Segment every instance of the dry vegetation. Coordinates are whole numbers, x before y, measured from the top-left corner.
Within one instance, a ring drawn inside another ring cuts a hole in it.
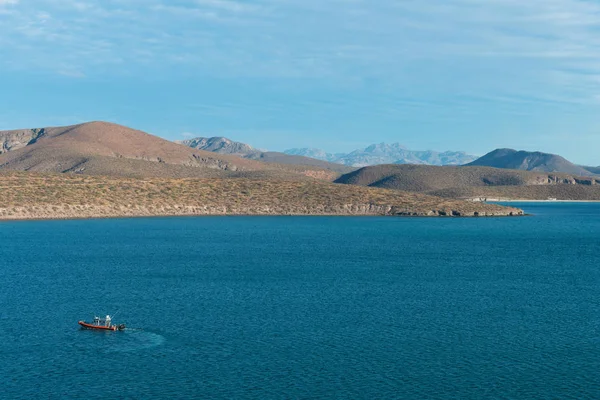
[[[485,204],[479,204],[391,190],[347,185],[340,185],[315,180],[295,181],[250,179],[246,178],[212,179],[208,178],[170,179],[157,178],[139,179],[63,174],[42,174],[22,172],[5,172],[0,175],[0,219],[110,217],[115,216],[192,215],[428,215],[460,215],[464,216],[481,215],[519,215],[521,210]]]

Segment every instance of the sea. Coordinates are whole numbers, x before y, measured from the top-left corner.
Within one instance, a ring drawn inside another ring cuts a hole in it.
[[[600,203],[558,203],[512,203],[531,215],[526,217],[474,218],[314,217],[190,217],[0,222],[0,399],[116,398],[121,399],[416,399],[548,398],[565,399],[600,398]],[[78,321],[108,314],[128,328],[121,332],[100,332],[80,329]]]

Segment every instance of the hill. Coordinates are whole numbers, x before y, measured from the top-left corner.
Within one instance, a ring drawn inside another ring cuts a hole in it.
[[[593,175],[591,172],[570,162],[562,157],[557,155],[539,152],[518,151],[511,149],[497,149],[466,165],[473,166],[486,166],[490,167],[530,171],[559,172],[582,176]]]
[[[206,177],[227,176],[243,173],[247,175],[254,173],[264,176],[284,177],[293,178],[305,175],[326,179],[334,179],[339,173],[314,166],[304,166],[269,164],[239,157],[196,149],[168,141],[141,131],[108,122],[91,122],[72,126],[8,131],[0,131],[0,141],[3,151],[0,155],[0,169],[20,170],[46,172],[66,172],[86,174],[141,177],[148,176],[175,177]]]
[[[266,163],[272,163],[286,165],[307,166],[319,168],[340,173],[346,173],[353,170],[353,168],[342,165],[304,156],[290,155],[284,153],[258,150],[246,144],[221,137],[217,137],[207,138],[199,137],[176,142],[190,147],[222,154],[229,154],[238,156],[244,158],[259,161]]]
[[[600,179],[581,177],[568,174],[502,169],[487,167],[473,167],[398,165],[382,165],[362,168],[338,178],[337,183],[349,184],[416,192],[453,198],[488,197],[486,193],[493,193],[493,197],[510,186],[512,198],[532,198],[537,193],[543,196],[536,199],[544,200],[550,197],[569,199],[577,199],[583,193],[579,187],[599,187]],[[554,195],[548,195],[540,189],[532,190],[539,187],[554,187]],[[592,193],[599,193],[585,189],[587,194],[583,197],[589,200]],[[523,193],[523,197],[519,197],[517,193]]]
[[[581,167],[588,171],[594,174],[599,175],[600,175],[600,166],[596,167],[584,166]]]
[[[383,143],[371,145],[363,149],[359,149],[345,154],[343,153],[331,154],[318,149],[310,148],[291,149],[285,151],[286,154],[306,156],[354,167],[360,167],[385,164],[409,164],[432,165],[461,165],[473,161],[477,158],[464,152],[444,151],[446,152],[428,151],[418,151],[410,150],[398,143],[389,144]]]
[[[0,219],[67,218],[172,215],[382,215],[458,216],[521,215],[522,210],[485,204],[445,199],[412,193],[347,185],[338,185],[328,182],[313,180],[298,181],[250,179],[246,178],[214,179],[165,179],[153,178],[139,179],[63,174],[44,174],[25,172],[4,171],[0,173]]]

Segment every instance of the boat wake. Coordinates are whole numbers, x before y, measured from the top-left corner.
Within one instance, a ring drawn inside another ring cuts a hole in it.
[[[165,342],[165,336],[140,329],[131,328],[127,328],[123,331],[122,340],[121,339],[118,344],[113,344],[108,351],[112,353],[115,352],[120,353],[125,352],[129,352],[147,349],[160,346]]]

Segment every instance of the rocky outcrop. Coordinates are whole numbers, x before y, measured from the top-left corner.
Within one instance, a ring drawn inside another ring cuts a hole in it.
[[[224,137],[212,137],[208,138],[204,137],[196,137],[198,138],[188,139],[176,142],[192,148],[202,150],[223,154],[244,155],[257,152],[259,151],[244,143],[233,141]]]
[[[29,129],[0,132],[0,154],[19,149],[31,144],[32,144],[45,134],[45,128],[39,129]]]

